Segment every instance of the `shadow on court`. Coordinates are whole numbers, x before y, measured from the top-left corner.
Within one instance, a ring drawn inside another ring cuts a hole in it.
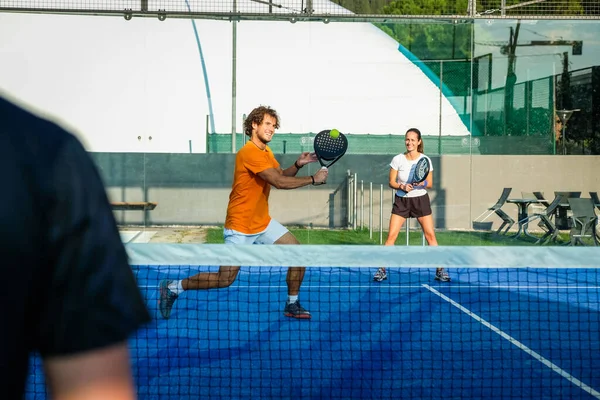
[[[176,302],[170,320],[161,319],[157,309],[158,282],[165,277],[180,278],[208,268],[189,266],[134,266],[138,281],[156,318],[130,341],[139,399],[184,399],[191,398],[230,399],[304,399],[327,398],[360,399],[568,398],[575,399],[597,398],[600,382],[600,324],[598,270],[504,269],[450,269],[454,281],[448,284],[435,282],[430,269],[389,269],[389,280],[380,284],[370,281],[375,268],[308,268],[299,301],[314,315],[310,321],[293,320],[282,316],[286,295],[285,268],[242,268],[238,280],[228,289],[184,292]],[[40,374],[41,368],[36,358],[27,398],[45,398]]]

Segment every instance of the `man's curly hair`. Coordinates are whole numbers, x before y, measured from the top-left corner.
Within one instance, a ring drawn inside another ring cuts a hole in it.
[[[280,120],[278,115],[276,111],[268,106],[259,106],[252,110],[244,122],[244,133],[249,137],[252,135],[253,123],[260,125],[263,121],[265,115],[268,115],[272,117],[276,120],[275,129],[278,129],[280,125]]]

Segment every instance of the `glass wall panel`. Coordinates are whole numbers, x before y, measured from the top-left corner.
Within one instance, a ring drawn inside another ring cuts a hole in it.
[[[389,19],[373,18],[372,22],[309,21],[231,21],[141,18],[130,21],[110,17],[0,13],[2,46],[2,59],[0,84],[3,91],[63,122],[79,135],[98,165],[111,201],[130,204],[114,211],[122,230],[144,233],[138,240],[187,242],[209,240],[204,235],[224,224],[232,182],[235,153],[249,141],[242,127],[246,116],[258,105],[271,105],[280,115],[280,127],[269,145],[283,169],[292,165],[300,153],[312,151],[315,134],[334,127],[348,136],[348,153],[331,168],[327,186],[271,191],[271,215],[286,226],[302,228],[303,241],[318,244],[323,231],[339,233],[338,243],[355,243],[354,235],[366,234],[369,243],[382,243],[387,233],[394,193],[389,186],[389,164],[394,156],[405,151],[404,136],[408,128],[420,129],[425,152],[434,162],[433,186],[429,193],[440,244],[478,244],[531,245],[538,240],[524,236],[511,240],[509,236],[523,233],[524,199],[534,200],[527,207],[528,213],[542,213],[558,192],[580,192],[580,197],[599,190],[595,172],[599,169],[600,138],[598,25],[594,20],[556,19]],[[24,24],[41,27],[45,35],[13,37],[10,33]],[[506,187],[512,189],[500,211],[490,210]],[[423,239],[416,220],[410,219],[411,235],[418,244]],[[494,234],[503,224],[503,212],[510,228],[508,235]],[[319,164],[310,164],[298,174],[315,174]],[[539,238],[544,232],[537,221],[528,226]],[[545,200],[533,199],[537,191]]]

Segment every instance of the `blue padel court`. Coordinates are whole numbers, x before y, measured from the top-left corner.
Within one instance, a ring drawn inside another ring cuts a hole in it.
[[[413,399],[518,398],[589,399],[600,398],[600,272],[596,269],[471,269],[449,268],[452,283],[441,283],[433,280],[434,270],[422,268],[388,268],[389,279],[380,283],[371,281],[376,268],[308,268],[300,294],[300,301],[312,314],[311,320],[296,320],[282,315],[287,293],[285,280],[287,268],[242,267],[236,282],[228,288],[205,291],[186,291],[175,303],[169,320],[162,319],[157,309],[158,283],[161,279],[180,279],[210,267],[134,265],[134,271],[154,319],[131,340],[133,367],[140,399]],[[28,398],[46,399],[39,360],[35,359],[28,387]]]

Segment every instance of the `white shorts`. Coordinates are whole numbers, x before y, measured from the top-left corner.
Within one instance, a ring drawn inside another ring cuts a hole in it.
[[[224,239],[226,244],[272,244],[288,232],[288,229],[272,218],[267,227],[264,231],[254,234],[246,234],[230,229],[224,228]]]

